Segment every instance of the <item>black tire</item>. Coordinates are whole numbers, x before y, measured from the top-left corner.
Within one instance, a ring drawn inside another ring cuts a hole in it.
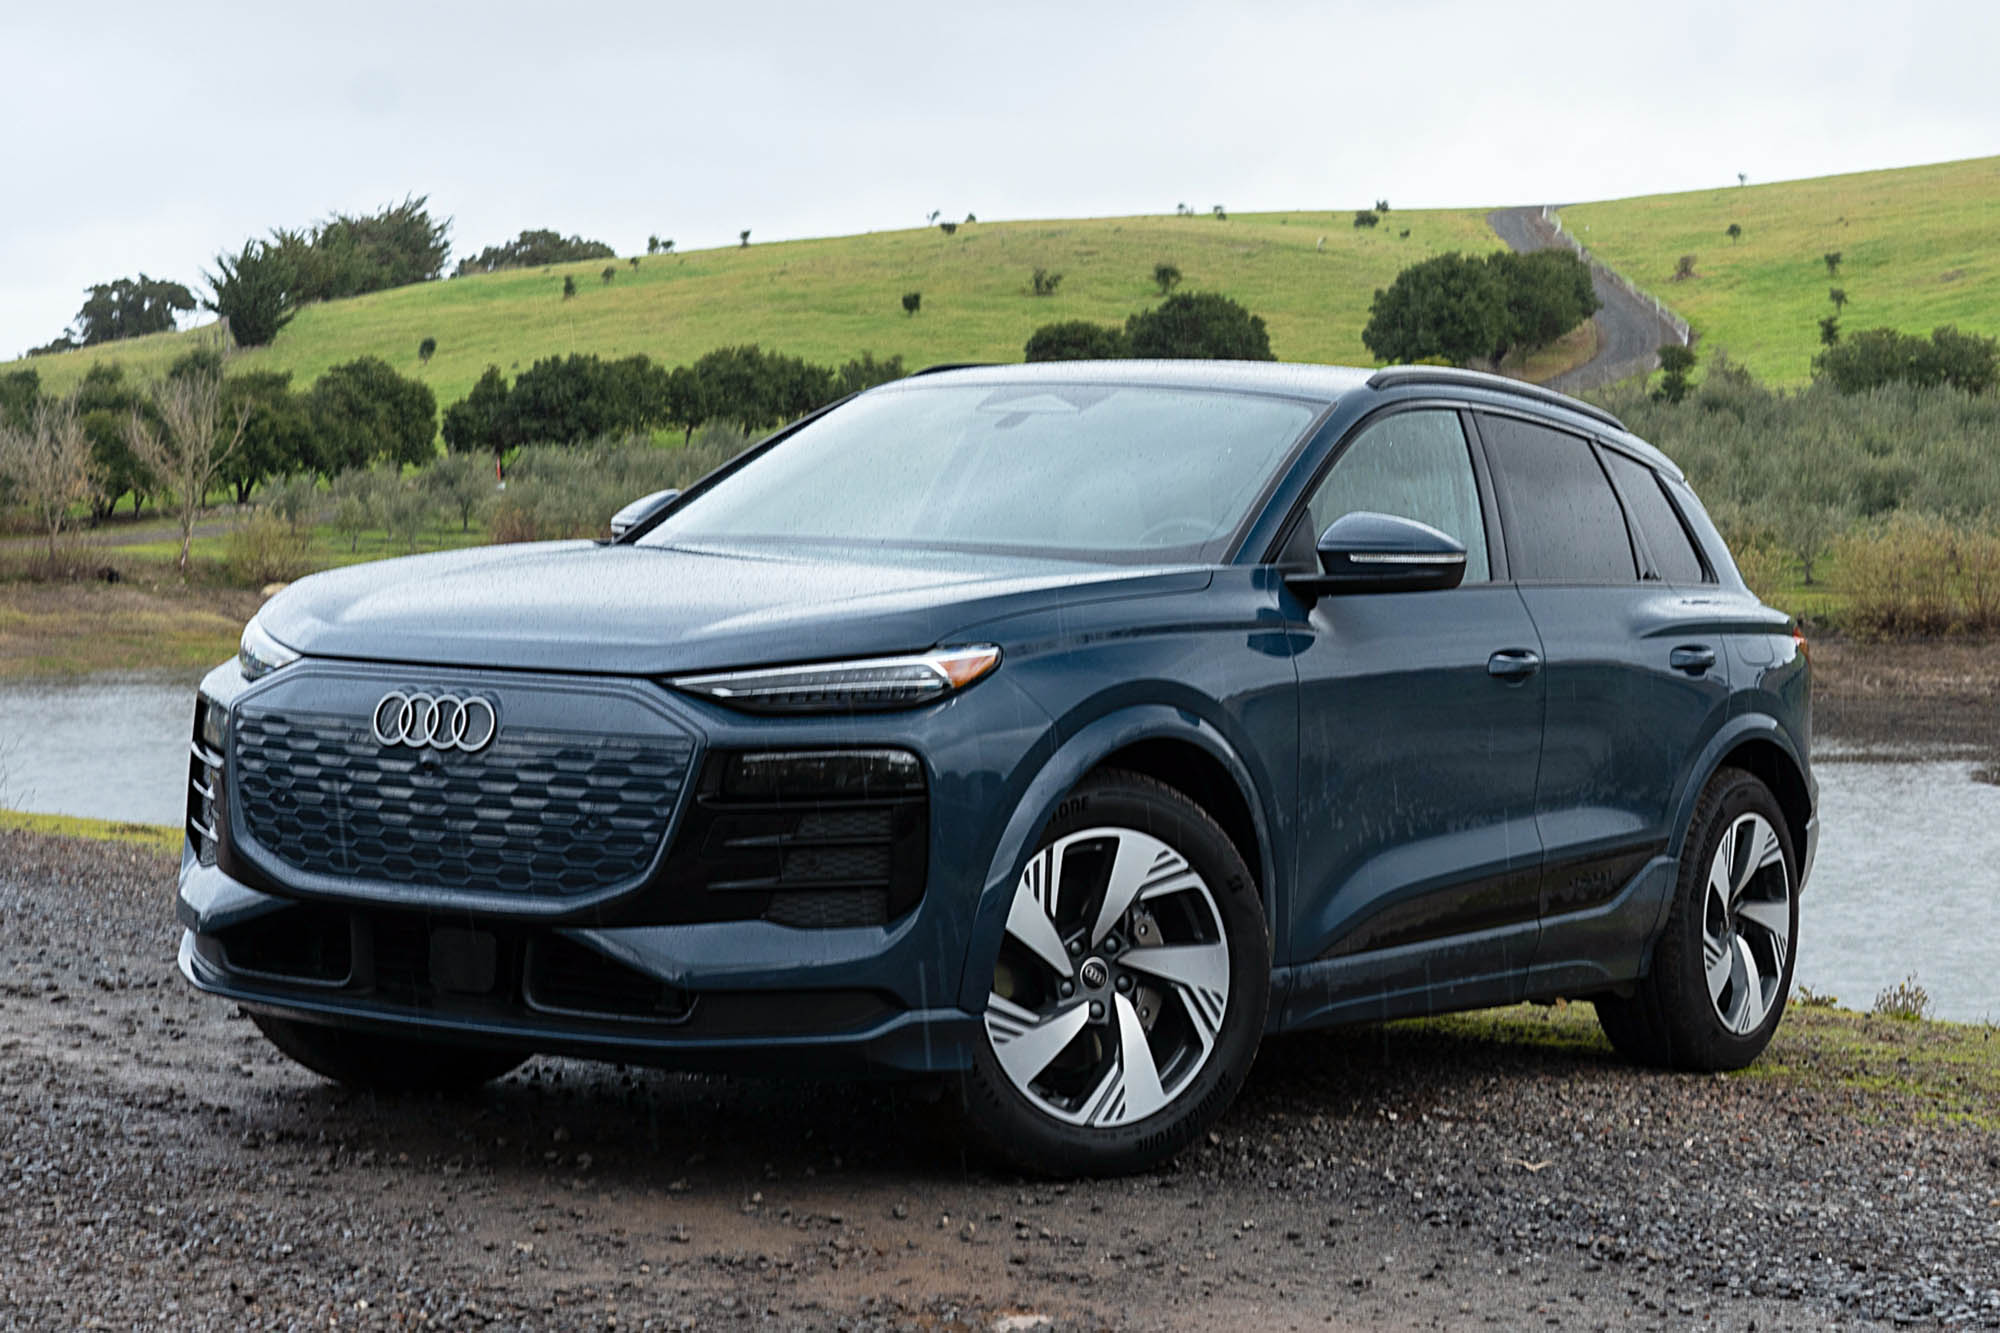
[[[322,1076],[351,1088],[386,1093],[465,1093],[508,1073],[528,1058],[525,1052],[390,1036],[292,1020],[253,1012],[250,1018],[269,1041],[293,1061]]]
[[[1203,947],[1226,946],[1228,986],[1219,1024],[1204,1028],[1193,1018],[1199,1003],[1165,988],[1149,1010],[1119,1003],[1115,992],[1136,981],[1132,995],[1143,996],[1149,983],[1143,972],[1121,971],[1102,993],[1120,1018],[1137,1012],[1152,1021],[1140,1038],[1151,1043],[1155,1032],[1213,1033],[1205,1053],[1157,1111],[1126,1123],[1107,1125],[1068,1123],[1015,1084],[996,1053],[990,1012],[961,1088],[965,1117],[976,1141],[1016,1166],[1046,1176],[1113,1175],[1145,1170],[1171,1157],[1208,1129],[1230,1105],[1250,1070],[1263,1032],[1269,1000],[1270,938],[1257,883],[1233,843],[1211,817],[1184,794],[1153,779],[1128,772],[1108,770],[1089,778],[1065,800],[1037,843],[1036,859],[1067,836],[1100,829],[1128,831],[1156,839],[1185,862],[1208,892],[1188,919],[1202,919],[1210,902],[1224,939],[1210,939]],[[1144,957],[1141,943],[1168,943],[1169,928],[1154,921],[1145,902],[1169,901],[1158,911],[1163,922],[1172,901],[1135,898],[1101,945],[1084,950],[1093,957],[1106,947],[1126,950],[1113,959],[1118,968]],[[1117,1083],[1124,1085],[1124,1056],[1119,1055]],[[1118,945],[1121,929],[1132,936]]]
[[[1791,985],[1798,927],[1798,860],[1781,806],[1761,780],[1745,771],[1726,768],[1716,772],[1696,803],[1678,868],[1672,907],[1647,971],[1631,996],[1603,996],[1594,1000],[1600,1024],[1615,1050],[1635,1063],[1693,1071],[1737,1070],[1748,1065],[1764,1050],[1780,1022]],[[1775,994],[1763,1008],[1761,1019],[1740,1032],[1727,1024],[1708,983],[1704,958],[1705,921],[1710,921],[1709,878],[1724,836],[1754,815],[1770,828],[1781,852],[1788,922],[1780,960],[1775,960]]]

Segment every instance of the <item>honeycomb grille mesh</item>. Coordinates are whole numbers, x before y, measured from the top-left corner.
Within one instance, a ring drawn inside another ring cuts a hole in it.
[[[689,766],[693,743],[680,737],[585,736],[512,727],[477,754],[427,752],[376,743],[365,720],[303,712],[245,710],[237,717],[232,772],[247,833],[284,864],[308,873],[448,889],[544,896],[580,895],[634,883],[646,871],[663,841]]]

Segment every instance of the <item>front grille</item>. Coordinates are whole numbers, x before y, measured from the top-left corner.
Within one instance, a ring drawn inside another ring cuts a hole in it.
[[[245,831],[270,854],[291,868],[317,875],[440,888],[525,895],[576,896],[633,884],[647,871],[663,841],[691,760],[693,742],[683,735],[591,735],[507,725],[493,744],[475,754],[383,746],[372,737],[366,718],[246,705],[238,709],[232,736],[232,772]]]

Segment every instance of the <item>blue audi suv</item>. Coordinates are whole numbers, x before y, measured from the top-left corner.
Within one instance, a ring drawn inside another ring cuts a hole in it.
[[[501,1075],[535,1052],[699,1070],[944,1075],[961,1087],[968,1129],[994,1152],[1041,1172],[1128,1172],[1172,1155],[1224,1112],[1267,1033],[1562,997],[1592,1000],[1613,1047],[1631,1059],[1697,1071],[1742,1067],[1765,1047],[1784,1010],[1816,825],[1806,646],[1787,616],[1759,603],[1678,468],[1599,408],[1496,377],[1446,369],[1100,362],[940,369],[866,392],[792,425],[684,491],[647,497],[619,515],[612,540],[493,546],[325,571],[282,590],[245,629],[240,656],[203,680],[195,712],[178,911],[184,977],[246,1009],[278,1049],[327,1078],[377,1089],[461,1089]]]

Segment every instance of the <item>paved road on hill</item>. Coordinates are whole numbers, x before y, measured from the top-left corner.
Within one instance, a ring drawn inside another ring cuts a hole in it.
[[[1593,264],[1594,289],[1603,306],[1594,317],[1600,331],[1598,352],[1589,362],[1548,381],[1547,387],[1570,393],[1606,385],[1657,368],[1657,348],[1665,343],[1680,341],[1678,332],[1653,306],[1624,289],[1602,265]],[[1561,244],[1538,205],[1496,210],[1487,215],[1488,224],[1510,248],[1523,253]]]

